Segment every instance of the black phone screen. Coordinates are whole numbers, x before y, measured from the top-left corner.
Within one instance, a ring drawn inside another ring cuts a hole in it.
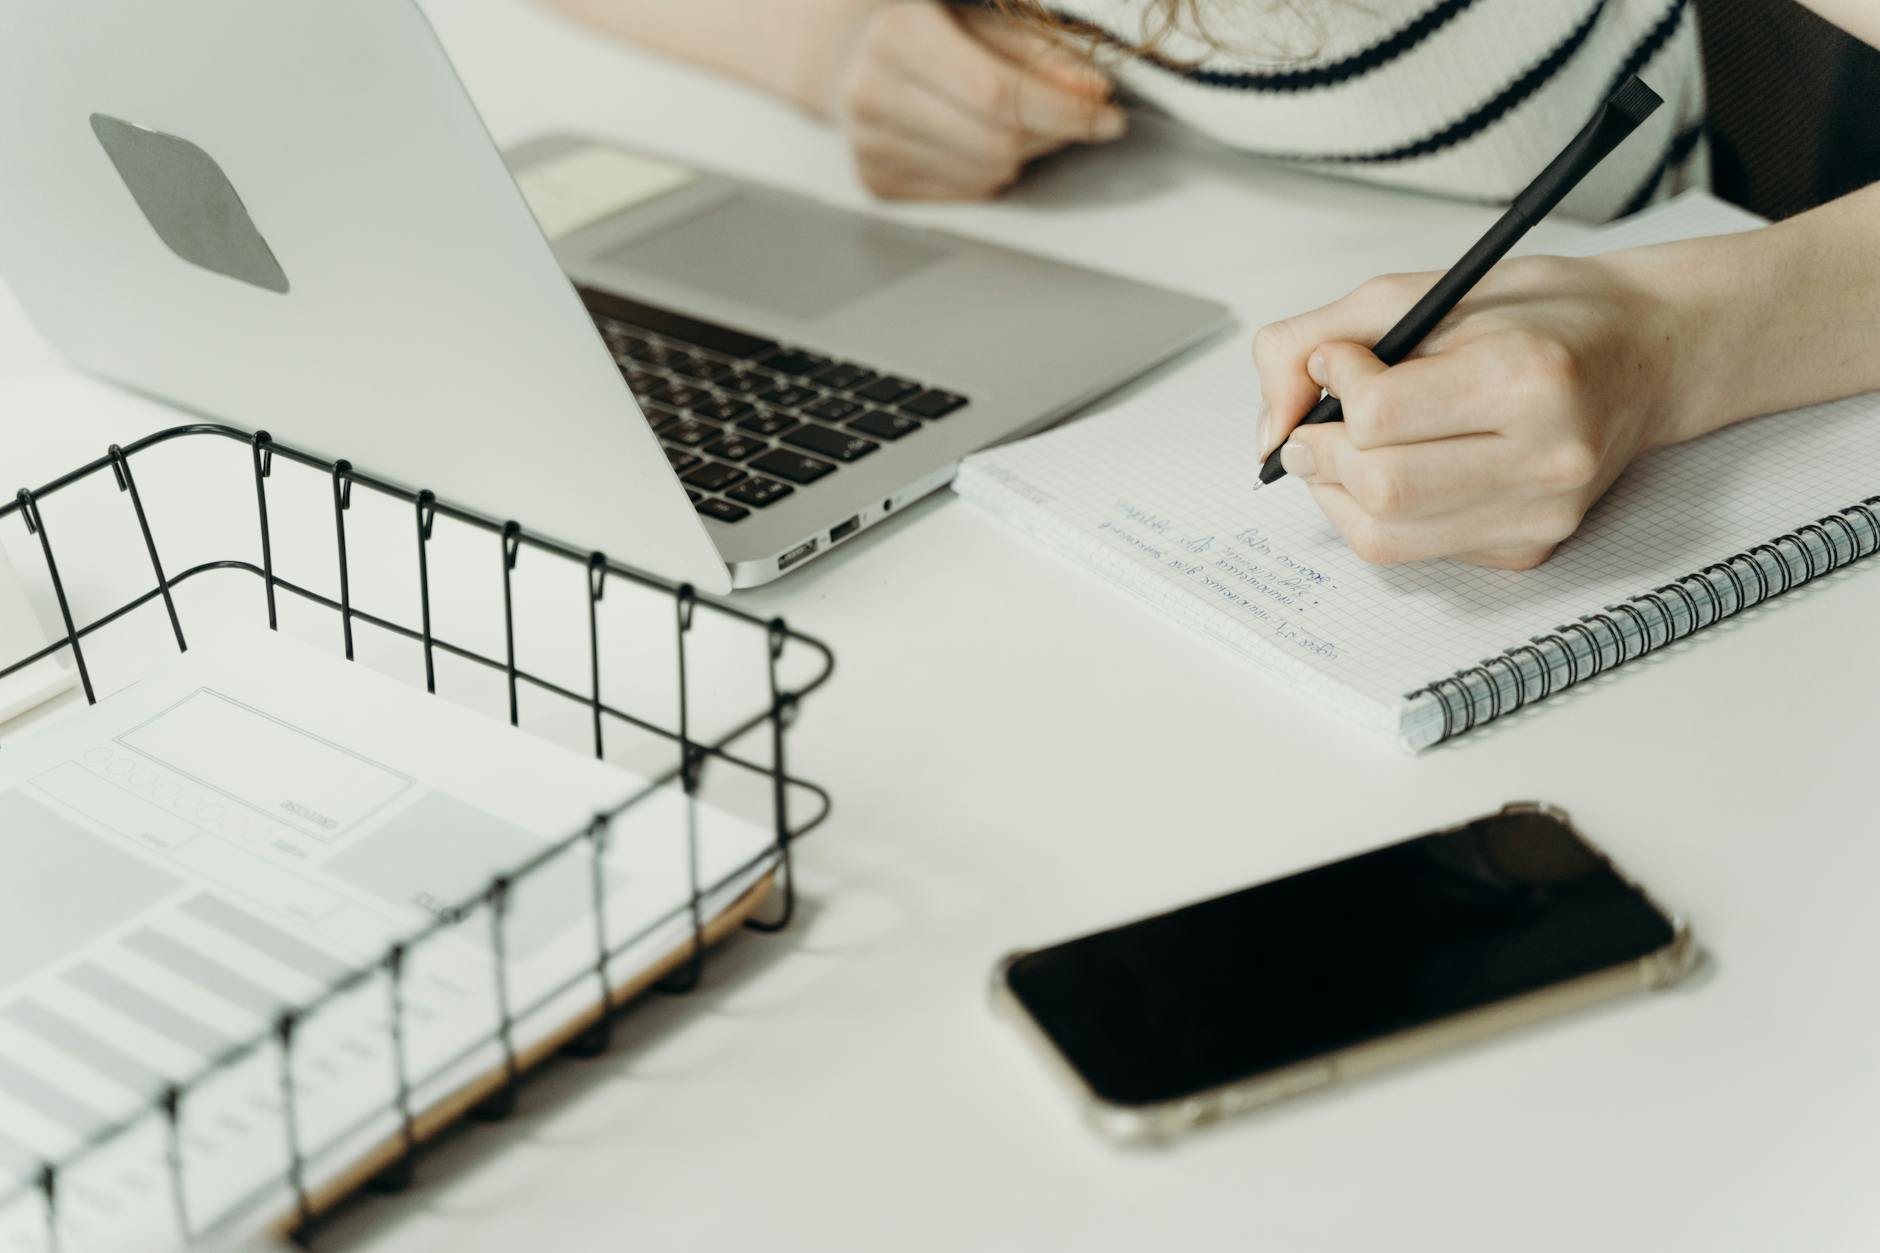
[[[1022,956],[1007,969],[1011,991],[1100,1098],[1121,1105],[1143,1105],[1177,1099],[1653,954],[1674,941],[1675,925],[1564,823],[1542,812],[1513,810]]]

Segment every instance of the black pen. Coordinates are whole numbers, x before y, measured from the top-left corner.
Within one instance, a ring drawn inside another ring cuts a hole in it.
[[[1432,331],[1503,256],[1651,114],[1663,103],[1660,97],[1635,75],[1618,88],[1588,123],[1513,202],[1488,231],[1372,349],[1385,366],[1396,365]],[[1311,425],[1342,420],[1342,405],[1336,397],[1325,395],[1298,425]],[[1268,455],[1258,478],[1261,486],[1274,482],[1286,473],[1280,460],[1283,442]]]

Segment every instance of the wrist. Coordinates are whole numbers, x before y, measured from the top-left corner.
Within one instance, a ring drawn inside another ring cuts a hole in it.
[[[777,84],[778,90],[801,108],[827,121],[836,120],[844,75],[870,22],[882,11],[906,0],[832,0],[821,6],[804,41],[804,54],[796,59],[783,81]]]
[[[1742,359],[1733,324],[1733,310],[1742,307],[1741,297],[1732,298],[1728,289],[1733,286],[1728,268],[1701,254],[1700,246],[1710,240],[1635,248],[1601,257],[1617,280],[1632,292],[1630,322],[1641,360],[1652,364],[1639,373],[1657,383],[1650,401],[1648,447],[1659,447],[1694,439],[1748,416],[1733,399],[1741,394],[1733,376]]]

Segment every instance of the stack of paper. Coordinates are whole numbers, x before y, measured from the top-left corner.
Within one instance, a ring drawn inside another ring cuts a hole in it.
[[[256,628],[204,642],[175,667],[0,753],[0,1199],[0,1249],[47,1248],[44,1215],[30,1184],[36,1170],[121,1123],[135,1125],[60,1177],[62,1249],[172,1247],[219,1226],[249,1225],[292,1211],[291,1147],[306,1155],[303,1183],[313,1192],[354,1170],[362,1155],[397,1140],[399,1075],[408,1076],[414,1113],[447,1105],[470,1083],[504,1071],[504,1050],[492,1039],[506,1007],[518,1052],[552,1038],[597,1006],[599,934],[616,950],[606,976],[618,988],[690,946],[695,883],[708,919],[744,896],[773,866],[769,834],[634,777]],[[209,1065],[361,968],[379,971],[299,1023],[292,1051],[293,1122],[284,1117],[282,1050],[268,1043],[219,1070]],[[584,839],[512,883],[499,941],[490,909],[475,906],[491,883],[642,794],[614,823],[601,860]],[[182,1104],[182,1192],[175,1194],[163,1120],[143,1118],[169,1084],[212,1071]],[[438,937],[414,948],[398,983],[403,1049],[388,1030],[394,989],[384,961],[393,943],[442,918]],[[607,897],[597,934],[596,883]]]

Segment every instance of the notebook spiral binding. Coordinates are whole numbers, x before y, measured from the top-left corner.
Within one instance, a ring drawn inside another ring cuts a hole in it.
[[[1440,713],[1440,731],[1429,742],[1442,742],[1677,641],[1755,605],[1880,551],[1880,497],[1876,495],[1659,587],[1575,620],[1406,694],[1406,700]]]
[[[517,522],[499,520],[277,442],[268,434],[203,422],[154,432],[0,504],[0,525],[17,515],[38,547],[63,627],[62,637],[22,658],[0,657],[0,678],[69,653],[88,702],[99,699],[87,642],[141,610],[161,603],[178,652],[189,648],[177,589],[209,574],[232,571],[259,580],[268,627],[279,629],[281,600],[288,597],[337,615],[338,650],[354,661],[356,631],[365,626],[421,645],[426,689],[435,695],[440,654],[504,676],[511,725],[519,725],[521,688],[574,703],[588,714],[594,755],[604,756],[609,728],[657,735],[675,749],[673,765],[633,794],[403,937],[377,960],[348,972],[305,1002],[285,1007],[253,1034],[150,1096],[137,1114],[95,1130],[21,1186],[0,1185],[0,1220],[17,1204],[36,1204],[43,1212],[45,1248],[58,1250],[72,1171],[104,1147],[153,1124],[161,1129],[174,1239],[184,1246],[208,1234],[188,1210],[184,1145],[190,1094],[239,1063],[270,1050],[277,1056],[286,1188],[291,1210],[281,1229],[304,1243],[317,1218],[364,1184],[391,1191],[407,1185],[426,1140],[465,1111],[487,1119],[508,1115],[527,1072],[556,1048],[523,1058],[514,1040],[518,1026],[572,988],[593,986],[594,1011],[557,1051],[591,1057],[606,1049],[613,1015],[640,989],[615,986],[610,964],[645,938],[676,921],[691,931],[691,943],[654,975],[663,991],[687,992],[699,984],[704,953],[730,926],[774,933],[788,925],[796,909],[791,846],[829,817],[830,794],[787,769],[786,739],[805,698],[831,678],[835,658],[828,646],[774,618],[765,618],[527,531]],[[602,911],[610,879],[599,870],[610,831],[623,813],[674,783],[694,797],[712,763],[766,780],[775,840],[763,854],[714,883],[693,882],[690,900],[631,936],[609,936]],[[392,1104],[329,1140],[336,1145],[389,1116],[399,1129],[371,1160],[371,1171],[315,1193],[308,1175],[323,1146],[302,1142],[294,1071],[295,1039],[324,1006],[379,977],[389,989],[388,1051],[396,1072]],[[407,1072],[401,979],[415,949],[478,914],[487,918],[491,936],[495,1031],[469,1047],[499,1046],[502,1066],[486,1088],[442,1115],[418,1108],[413,1095],[427,1076]],[[246,444],[245,477],[251,479],[260,562],[231,557],[167,571],[132,461],[159,445],[207,446],[223,441]],[[531,1005],[512,1005],[506,975],[504,909],[517,884],[566,856],[588,864],[597,913],[592,957]],[[108,471],[150,565],[148,591],[81,622],[42,507],[47,499]],[[518,665],[512,579],[524,552],[580,566],[585,572],[589,686],[579,692]],[[679,700],[665,715],[633,713],[606,701],[601,687],[601,603],[610,586],[668,602]],[[433,630],[430,553],[442,522],[495,538],[490,569],[501,579],[504,653],[495,657],[443,638]],[[768,666],[768,692],[762,706],[710,741],[695,738],[687,688],[687,641],[702,614],[749,629]],[[364,610],[352,600],[353,557],[362,537],[347,522],[361,491],[405,506],[415,550],[418,614],[413,624]],[[276,571],[269,494],[277,463],[289,463],[328,478],[338,596],[304,587]],[[757,917],[757,889],[712,921],[702,903],[762,868],[776,888],[769,917]],[[783,682],[784,659],[793,652],[814,661],[813,673],[795,686]],[[768,739],[768,762],[736,747],[753,735]],[[792,815],[792,798],[814,800],[810,816]]]

